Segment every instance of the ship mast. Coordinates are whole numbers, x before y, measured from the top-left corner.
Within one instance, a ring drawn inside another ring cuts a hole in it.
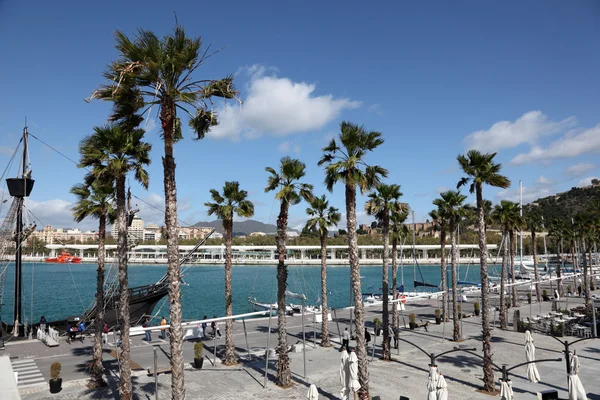
[[[6,179],[10,195],[15,198],[17,204],[15,240],[16,244],[15,265],[14,305],[13,314],[14,329],[13,336],[25,336],[24,326],[21,322],[22,318],[22,246],[24,241],[23,232],[23,212],[24,198],[29,196],[33,187],[34,180],[30,178],[30,173],[27,166],[28,138],[27,125],[23,130],[23,151],[21,177],[13,178]]]

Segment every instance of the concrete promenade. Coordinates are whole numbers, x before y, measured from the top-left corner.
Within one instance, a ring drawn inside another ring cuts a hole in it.
[[[339,381],[339,349],[314,347],[312,318],[306,318],[307,350],[306,354],[307,374],[304,379],[303,356],[302,352],[290,354],[296,385],[290,389],[279,389],[274,383],[275,360],[270,361],[267,388],[263,387],[265,360],[262,356],[267,343],[268,319],[246,320],[249,348],[252,355],[249,360],[242,321],[234,323],[235,340],[241,359],[240,365],[226,368],[218,362],[213,366],[213,343],[217,344],[217,356],[224,351],[224,338],[205,342],[205,361],[203,370],[194,370],[189,363],[193,362],[193,342],[185,343],[187,398],[242,399],[305,399],[309,384],[315,383],[319,390],[321,399],[338,399],[341,387]],[[8,355],[15,360],[34,359],[37,366],[48,381],[51,362],[62,362],[64,387],[60,394],[51,395],[45,384],[19,389],[23,399],[118,399],[118,369],[112,346],[106,346],[105,353],[106,376],[111,386],[105,389],[91,391],[85,387],[86,366],[91,360],[92,339],[88,338],[82,343],[77,342],[70,345],[63,341],[58,348],[48,348],[37,342],[8,343],[1,355]],[[425,398],[429,359],[421,352],[408,344],[400,342],[399,350],[393,350],[393,361],[385,362],[378,359],[381,338],[377,338],[375,357],[369,365],[371,397],[378,395],[385,400],[397,400],[401,394],[412,399]],[[477,391],[481,386],[482,371],[480,359],[461,351],[437,359],[438,368],[446,377],[450,399],[490,399]],[[430,300],[408,305],[401,321],[408,323],[408,313],[414,312],[419,320],[432,321],[427,332],[422,328],[412,331],[404,328],[400,336],[436,354],[452,349],[458,344],[448,340],[452,331],[452,322],[440,325],[433,324],[433,312],[438,306],[437,301]],[[142,368],[134,377],[135,399],[155,399],[154,378],[146,376],[146,370],[153,366],[153,348],[158,348],[158,366],[168,366],[169,344],[153,334],[153,341],[147,344],[138,337],[132,337],[132,360]],[[560,398],[567,399],[567,381],[564,361],[538,364],[542,382],[535,384],[526,381],[526,366],[517,368],[511,377],[516,399],[534,399],[538,390],[558,389]],[[600,340],[592,339],[574,345],[582,365],[580,377],[590,399],[600,399]],[[525,361],[524,334],[511,331],[503,331],[495,327],[492,339],[495,364],[511,366]],[[481,355],[480,317],[463,318],[462,325],[464,341],[459,345],[476,348],[476,353]],[[561,354],[562,346],[556,339],[535,332],[536,359],[565,357]],[[302,325],[300,316],[288,317],[289,344],[295,344],[302,341]],[[338,344],[338,328],[340,332],[349,324],[349,311],[339,311],[330,326],[333,339]],[[520,306],[521,317],[550,312],[551,302]],[[158,397],[162,399],[170,398],[170,375],[160,375]],[[373,317],[381,318],[381,306],[367,308],[368,329],[372,332]],[[464,313],[472,312],[474,298],[461,306]],[[573,307],[582,301],[578,298],[569,298],[569,307]],[[273,328],[270,347],[274,348],[277,334]],[[570,341],[576,338],[566,337],[561,339]],[[275,316],[271,327],[276,328]],[[496,383],[500,375],[497,371],[495,377]],[[491,320],[497,319],[492,311]]]

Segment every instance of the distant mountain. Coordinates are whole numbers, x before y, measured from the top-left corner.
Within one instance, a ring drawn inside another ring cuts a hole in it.
[[[254,232],[262,232],[268,234],[275,234],[277,231],[277,226],[272,224],[267,224],[254,220],[247,220],[243,221],[234,221],[233,230],[233,236],[244,236]],[[224,233],[222,223],[220,220],[215,220],[208,222],[198,222],[193,226],[200,227],[213,227],[219,233]],[[288,228],[288,231],[298,232],[297,230]]]
[[[543,217],[545,221],[551,221],[557,219],[569,222],[579,212],[586,211],[590,209],[594,203],[600,201],[600,184],[596,184],[584,187],[574,187],[568,191],[536,200],[528,204],[523,206],[525,214],[534,207],[538,210]]]

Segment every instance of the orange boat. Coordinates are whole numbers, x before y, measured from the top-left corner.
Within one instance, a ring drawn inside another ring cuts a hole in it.
[[[81,258],[70,254],[65,250],[63,249],[61,253],[57,256],[59,257],[54,257],[46,258],[45,261],[49,263],[81,263]]]

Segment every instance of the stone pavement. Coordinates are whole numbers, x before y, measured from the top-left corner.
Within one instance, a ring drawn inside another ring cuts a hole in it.
[[[274,385],[274,360],[270,363],[268,388],[263,388],[265,358],[257,358],[234,367],[214,366],[206,359],[202,370],[193,370],[189,365],[186,374],[186,398],[245,399],[305,399],[310,384],[314,383],[319,389],[321,399],[338,399],[341,387],[339,383],[339,364],[340,354],[337,348],[314,348],[309,344],[307,348],[307,378],[303,378],[303,353],[291,353],[292,367],[297,384],[291,389],[281,389]],[[393,361],[385,362],[378,359],[379,345],[373,362],[369,364],[371,396],[379,395],[384,400],[397,400],[401,394],[411,399],[425,398],[429,359],[417,349],[401,341],[399,353],[393,349]],[[482,372],[480,358],[459,351],[437,359],[438,368],[446,377],[450,399],[490,399],[477,391],[481,386]],[[511,377],[516,399],[534,399],[538,390],[557,389],[562,400],[567,398],[567,385],[564,361],[537,364],[543,382],[532,384],[526,380],[526,366],[517,368]],[[84,386],[85,380],[79,379],[66,382],[61,394],[51,395],[46,386],[21,390],[23,399],[109,399],[118,398],[116,370],[114,362],[108,359],[107,378],[111,386],[106,389],[90,391]],[[600,385],[597,380],[600,375],[600,340],[592,339],[574,345],[582,365],[580,377],[590,399],[600,400]],[[500,366],[505,363],[511,366],[525,361],[524,334],[495,328],[492,337],[495,364]],[[454,349],[457,344],[443,338],[444,326],[429,325],[429,332],[419,329],[414,331],[404,330],[400,336],[435,354]],[[561,343],[550,337],[535,333],[534,338],[537,349],[535,358],[540,359],[563,357]],[[480,318],[465,318],[462,323],[464,340],[461,345],[476,348],[476,353],[481,355]],[[134,377],[135,399],[155,399],[154,380],[141,372]],[[252,331],[250,348],[264,347],[266,343],[265,320],[247,324]],[[151,367],[152,345],[138,345],[133,358],[145,368]],[[416,312],[426,320],[432,313],[435,302],[410,306],[405,313]],[[159,375],[159,399],[170,399],[170,375]],[[295,343],[299,338],[297,318],[290,318],[290,343]],[[244,335],[237,333],[236,340],[241,356],[245,355]],[[533,315],[537,313],[541,305],[542,312],[550,312],[550,302],[531,307]],[[191,362],[191,344],[186,344],[186,361]],[[452,322],[445,324],[445,338],[451,334]],[[521,306],[521,314],[528,317],[530,306]],[[337,332],[336,322],[330,324],[332,332]],[[341,330],[347,321],[340,318]],[[271,348],[277,336],[271,336]],[[162,351],[168,351],[168,346],[161,345]],[[495,377],[496,383],[501,375],[496,372]],[[207,348],[207,357],[214,357]],[[370,319],[378,311],[371,311]],[[571,300],[571,307],[578,300]],[[571,337],[561,338],[572,341]],[[159,365],[166,364],[164,359]]]

